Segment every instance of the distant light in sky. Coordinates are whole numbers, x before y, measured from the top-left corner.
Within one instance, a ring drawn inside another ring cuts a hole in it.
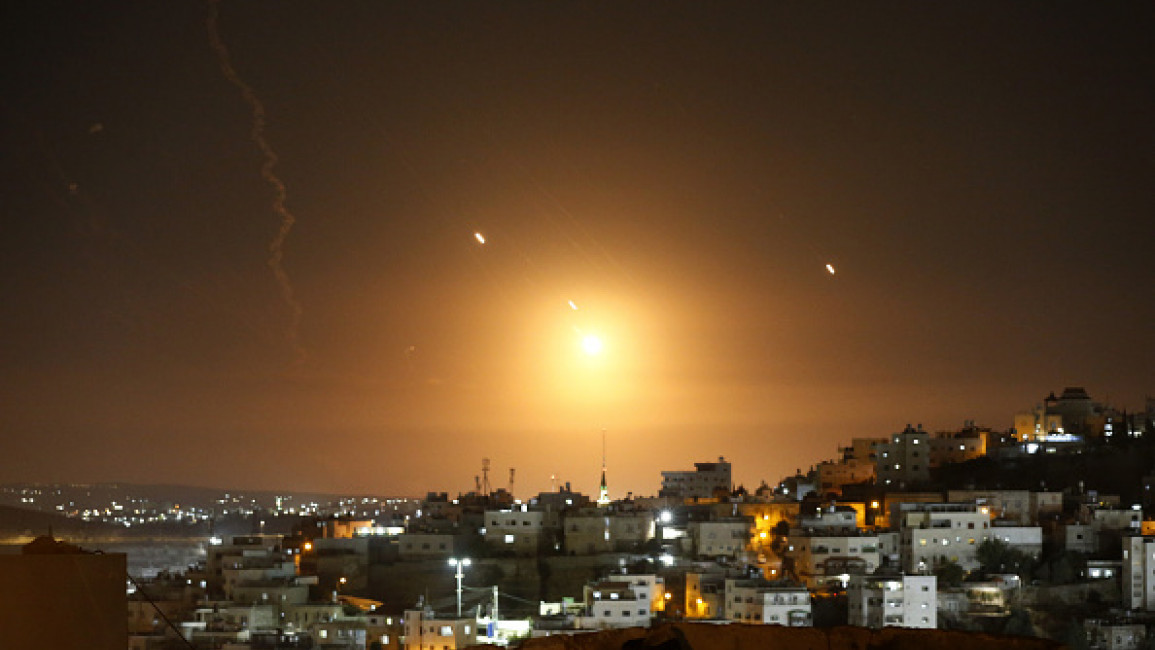
[[[474,235],[475,239],[481,244],[485,244],[486,240],[483,234],[479,232],[475,232]]]
[[[831,275],[834,275],[836,271],[832,264],[827,263],[829,264],[826,264],[826,268]]]
[[[572,310],[578,310],[578,308],[572,299],[568,303]]]
[[[604,346],[600,337],[591,334],[583,336],[581,343],[583,351],[587,354],[593,356],[599,355],[603,350]]]

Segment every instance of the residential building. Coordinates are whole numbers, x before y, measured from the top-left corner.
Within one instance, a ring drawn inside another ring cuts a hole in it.
[[[586,615],[578,618],[578,629],[596,630],[613,628],[636,627],[649,627],[653,613],[651,596],[645,588],[635,589],[635,585],[630,582],[611,580],[605,580],[586,585],[584,592],[584,600],[587,610]]]
[[[990,531],[990,539],[1000,541],[1020,552],[1037,559],[1041,553],[1043,541],[1042,527],[1037,526],[1008,526],[995,522]]]
[[[725,604],[724,617],[728,621],[758,624],[773,624],[791,627],[807,627],[812,626],[811,596],[807,588],[798,584],[784,581],[768,581],[760,579],[726,579],[725,584]]]
[[[854,457],[837,461],[830,460],[819,463],[817,467],[819,489],[819,493],[824,496],[840,496],[843,491],[843,486],[875,481],[876,475],[876,463],[872,460],[861,460]]]
[[[991,429],[976,427],[973,421],[967,421],[962,429],[955,431],[938,431],[929,441],[930,457],[930,468],[939,467],[945,464],[966,462],[986,455],[992,433]]]
[[[849,505],[841,504],[833,504],[826,506],[821,506],[809,511],[802,511],[797,518],[797,527],[810,533],[823,535],[854,534],[864,522],[864,511]]]
[[[623,511],[610,507],[570,509],[564,513],[562,528],[562,542],[565,553],[571,555],[589,555],[601,553],[634,551],[655,535],[655,523],[652,513],[645,511]]]
[[[931,573],[937,565],[947,561],[959,564],[965,570],[978,569],[977,549],[980,544],[990,538],[990,511],[974,504],[931,503],[903,503],[891,512],[892,528],[901,532],[900,554],[902,558],[901,565],[904,572],[911,574]]]
[[[875,448],[877,468],[877,482],[882,487],[899,488],[928,482],[930,477],[930,462],[929,433],[923,430],[921,424],[916,427],[907,425],[902,432],[893,434],[884,442],[876,443]]]
[[[849,575],[872,573],[882,564],[878,537],[874,535],[829,535],[809,534],[799,530],[791,530],[784,553],[786,560],[783,565],[784,577],[793,577],[813,589],[828,585],[844,586]]]
[[[662,471],[662,486],[658,496],[679,498],[685,500],[697,500],[717,498],[720,494],[728,496],[732,489],[731,464],[720,456],[717,462],[695,463],[695,471]]]
[[[876,629],[889,626],[930,629],[937,628],[937,582],[935,576],[889,575],[855,575],[850,577],[847,592],[849,625]]]
[[[651,615],[665,609],[665,586],[663,578],[655,574],[609,574],[604,581],[624,584],[629,586],[639,602],[648,602]]]
[[[948,490],[947,495],[947,501],[953,503],[970,503],[986,508],[992,520],[1003,521],[1013,524],[1024,525],[1032,525],[1037,524],[1038,520],[1033,510],[1034,501],[1030,490]]]
[[[457,535],[441,533],[406,532],[398,536],[398,555],[401,560],[410,561],[417,561],[433,559],[445,559],[456,555],[461,541]]]
[[[407,650],[457,650],[476,645],[478,634],[476,620],[472,618],[459,618],[439,617],[429,608],[415,610],[404,611],[405,631],[404,644]]]
[[[707,521],[690,521],[686,531],[692,545],[692,554],[696,557],[706,559],[728,558],[735,559],[742,557],[750,545],[754,526],[753,519],[745,517],[734,517]]]
[[[1094,402],[1082,387],[1066,387],[1059,398],[1052,392],[1044,400],[1029,411],[1016,414],[1014,419],[1016,436],[1020,442],[1034,442],[1074,440],[1085,440],[1103,436],[1106,422],[1103,405]]]
[[[1121,583],[1124,607],[1128,610],[1155,611],[1155,537],[1132,535],[1123,538]]]
[[[1097,551],[1097,537],[1093,528],[1088,524],[1071,523],[1060,525],[1057,530],[1057,535],[1059,543],[1064,550],[1079,552],[1090,555]]]
[[[690,571],[685,574],[684,609],[684,618],[689,619],[714,619],[724,616],[725,610],[725,577],[723,573],[716,571],[712,572]]]
[[[523,506],[519,508],[504,510],[485,510],[483,534],[485,544],[495,551],[508,552],[520,556],[533,556],[551,539],[545,536],[547,532],[553,532],[555,525],[551,525],[547,531],[547,522],[552,523],[559,520],[560,514],[541,511],[532,511]]]
[[[221,598],[225,596],[225,568],[237,568],[286,560],[287,556],[282,549],[283,535],[236,535],[221,543],[209,546],[206,552],[206,589],[209,598]]]

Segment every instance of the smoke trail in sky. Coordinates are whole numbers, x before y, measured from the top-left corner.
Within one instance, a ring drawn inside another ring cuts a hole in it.
[[[264,106],[253,89],[238,74],[232,64],[230,54],[220,35],[218,26],[219,18],[219,0],[210,0],[206,25],[211,46],[217,57],[221,71],[228,81],[238,88],[252,112],[252,125],[250,136],[264,157],[260,175],[274,188],[273,211],[282,218],[280,228],[268,247],[270,255],[267,262],[277,281],[284,301],[291,311],[291,322],[285,333],[286,338],[296,354],[298,363],[303,363],[306,353],[299,340],[299,327],[302,315],[302,305],[296,297],[293,285],[283,266],[283,246],[295,223],[296,219],[286,206],[287,192],[286,186],[274,172],[278,157],[264,136],[266,114]]]

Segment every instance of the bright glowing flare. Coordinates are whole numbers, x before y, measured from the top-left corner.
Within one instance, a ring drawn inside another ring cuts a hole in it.
[[[486,240],[483,234],[479,232],[475,232],[474,235],[475,239],[481,244],[485,244]]]
[[[594,356],[599,355],[602,353],[604,345],[600,337],[590,334],[582,337],[581,344],[583,350],[587,355]]]
[[[826,268],[831,275],[834,275],[836,271],[832,264],[827,263],[829,264],[826,264]]]

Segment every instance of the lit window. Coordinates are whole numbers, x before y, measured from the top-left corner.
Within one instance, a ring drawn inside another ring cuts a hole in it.
[[[512,534],[506,534],[504,537],[504,541],[506,544],[510,544],[514,543],[516,537]]]

